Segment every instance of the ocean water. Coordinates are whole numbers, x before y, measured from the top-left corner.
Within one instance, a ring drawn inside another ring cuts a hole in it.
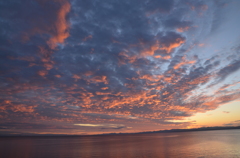
[[[0,137],[0,157],[3,158],[240,158],[240,130],[218,130],[216,131],[201,131],[193,132],[165,133],[143,134],[115,135],[93,136],[63,137]]]

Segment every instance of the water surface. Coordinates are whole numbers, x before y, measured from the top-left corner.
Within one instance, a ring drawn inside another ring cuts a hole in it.
[[[5,158],[240,158],[240,130],[219,130],[217,131],[207,131],[187,132],[165,133],[142,134],[116,135],[93,136],[63,137],[0,137],[0,157]]]

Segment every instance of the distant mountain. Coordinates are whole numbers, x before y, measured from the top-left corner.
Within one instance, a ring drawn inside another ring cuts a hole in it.
[[[162,133],[177,132],[183,132],[198,131],[202,131],[217,130],[225,130],[236,129],[240,129],[240,126],[233,126],[229,127],[229,126],[222,127],[216,126],[218,127],[203,127],[199,128],[185,129],[177,129],[165,130],[155,131],[141,132],[138,133]]]
[[[66,136],[70,137],[83,136],[93,136],[110,135],[119,135],[136,134],[144,134],[159,133],[163,133],[180,132],[185,132],[198,131],[202,131],[219,130],[227,130],[236,129],[240,129],[240,126],[227,126],[223,127],[203,127],[199,128],[185,129],[174,129],[168,130],[150,131],[134,133],[109,133],[105,134],[87,135],[74,135],[56,134],[21,134],[17,135],[2,133],[0,133],[0,137],[11,136],[19,136],[23,137],[27,136],[37,136],[43,137],[41,136],[52,137],[61,137]]]
[[[164,133],[179,132],[184,132],[199,131],[203,131],[218,130],[227,130],[236,129],[240,129],[240,126],[230,126],[220,127],[216,126],[218,127],[203,127],[199,128],[185,129],[175,129],[167,130],[151,131],[142,132],[134,133],[114,133],[100,134],[97,135],[117,135],[132,134],[144,134],[159,133]]]

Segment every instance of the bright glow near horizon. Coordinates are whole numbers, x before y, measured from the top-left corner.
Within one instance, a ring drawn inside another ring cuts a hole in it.
[[[195,115],[185,119],[187,120],[185,121],[196,121],[194,126],[193,124],[192,127],[201,127],[220,126],[240,126],[240,101],[232,101],[234,102],[227,103],[220,106],[216,109],[212,111],[208,111],[205,113],[198,113]]]

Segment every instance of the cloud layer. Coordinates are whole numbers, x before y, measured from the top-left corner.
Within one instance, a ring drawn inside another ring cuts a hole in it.
[[[86,125],[95,125],[100,130],[114,129],[129,130],[131,126],[138,130],[159,129],[165,126],[185,126],[190,123],[183,123],[171,122],[171,120],[180,120],[197,113],[215,109],[222,104],[238,99],[240,94],[239,83],[240,55],[239,30],[229,28],[232,21],[227,19],[235,19],[238,11],[235,6],[237,1],[177,1],[172,0],[132,1],[128,2],[118,1],[80,1],[54,0],[50,1],[44,0],[34,0],[30,1],[0,2],[1,25],[0,32],[1,49],[0,68],[1,79],[0,87],[0,127],[6,131],[10,131],[14,126],[34,127],[39,125],[39,128],[47,129],[48,125],[60,129],[60,127],[79,128],[86,127],[85,132],[89,132]],[[235,25],[240,26],[240,23],[235,23]],[[152,128],[145,124],[151,124]],[[228,22],[229,26],[224,24]],[[229,35],[227,39],[225,34]]]

